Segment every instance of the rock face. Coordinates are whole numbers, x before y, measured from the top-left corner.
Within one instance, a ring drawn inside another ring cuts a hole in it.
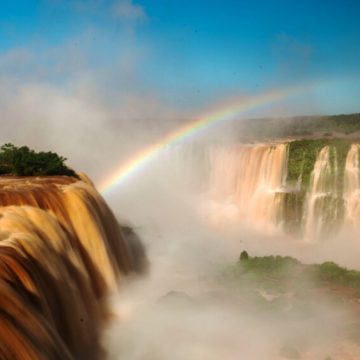
[[[24,178],[0,178],[0,359],[99,359],[103,357],[99,336],[108,314],[104,297],[120,284],[122,277],[130,273],[141,272],[145,267],[145,254],[139,242],[126,239],[113,214],[100,195],[89,181],[60,176],[58,177]]]

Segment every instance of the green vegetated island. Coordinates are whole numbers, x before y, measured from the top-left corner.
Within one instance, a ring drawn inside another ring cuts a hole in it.
[[[360,300],[360,271],[350,270],[330,261],[319,264],[304,264],[292,257],[286,256],[251,256],[244,250],[240,255],[237,262],[229,265],[220,271],[220,277],[239,288],[253,286],[256,288],[261,287],[264,291],[278,292],[295,291],[299,293],[311,289],[315,289],[332,290],[340,295],[346,295]]]
[[[0,175],[13,176],[48,176],[61,175],[77,177],[76,173],[71,169],[66,166],[65,162],[67,159],[53,152],[37,152],[26,146],[18,147],[10,143],[8,143],[0,147]]]
[[[341,326],[338,330],[345,339],[360,346],[360,271],[350,270],[340,266],[333,262],[326,262],[319,264],[304,264],[292,257],[274,256],[251,256],[243,250],[237,262],[231,263],[220,268],[217,273],[218,282],[223,289],[227,288],[241,300],[241,306],[251,314],[286,323],[302,324],[317,318],[322,311],[331,311],[331,318],[341,317]],[[298,351],[302,347],[300,330],[299,343],[291,342],[289,347],[282,349],[291,354],[283,358],[296,359],[302,358]],[[320,328],[326,336],[326,324],[321,324]],[[351,316],[342,316],[345,312]],[[320,324],[322,320],[317,320]]]

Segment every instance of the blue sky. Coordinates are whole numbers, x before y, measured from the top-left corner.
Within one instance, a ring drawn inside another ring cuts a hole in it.
[[[3,0],[0,4],[0,79],[14,77],[21,81],[44,82],[60,87],[65,87],[77,77],[92,74],[93,82],[106,93],[122,91],[140,94],[156,93],[163,102],[180,109],[191,109],[204,107],[218,99],[225,99],[236,94],[253,94],[284,86],[308,83],[317,84],[309,95],[312,105],[309,111],[323,113],[360,112],[360,2],[356,0],[332,1],[269,1],[155,0],[151,1],[109,0]]]

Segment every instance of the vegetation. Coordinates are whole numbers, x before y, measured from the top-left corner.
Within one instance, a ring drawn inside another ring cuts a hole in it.
[[[242,251],[239,258],[240,261],[248,260],[249,256],[247,252],[246,251]]]
[[[337,187],[342,189],[343,178],[345,166],[345,162],[348,151],[353,141],[346,139],[318,139],[314,140],[306,139],[301,140],[297,140],[290,142],[289,147],[288,172],[287,182],[291,184],[297,182],[301,174],[302,184],[303,188],[307,189],[310,181],[311,172],[313,170],[316,158],[320,150],[325,146],[330,146],[330,161],[333,165],[336,157],[338,168]]]
[[[344,286],[348,288],[352,289],[356,291],[357,295],[360,295],[360,271],[349,270],[340,266],[333,262],[326,262],[320,265],[313,265],[311,270],[319,281],[323,283],[332,284],[340,286]]]
[[[280,200],[282,205],[278,215],[278,223],[281,222],[285,231],[291,234],[296,234],[301,232],[302,228],[303,215],[303,211],[305,204],[305,200],[306,192],[284,192],[277,195],[282,197],[278,200]]]
[[[273,278],[280,278],[284,276],[288,276],[290,273],[297,272],[302,264],[295,259],[290,257],[275,256],[253,257],[249,256],[245,250],[247,257],[240,257],[240,261],[236,264],[237,270],[237,275],[255,275],[260,277],[264,276]]]
[[[244,138],[267,138],[300,137],[311,137],[316,136],[317,138],[322,137],[357,137],[356,133],[360,131],[360,113],[354,114],[343,114],[331,116],[313,116],[273,119],[253,119],[242,122],[242,126],[241,133]]]
[[[360,320],[357,315],[360,309],[360,271],[350,270],[340,266],[333,262],[325,262],[321,264],[306,265],[289,256],[251,256],[243,250],[237,262],[226,266],[218,271],[218,281],[227,297],[231,294],[234,299],[239,299],[239,303],[249,314],[260,315],[267,319],[294,324],[294,332],[298,323],[303,324],[312,319],[319,319],[320,324],[323,318],[320,309],[331,307],[334,316],[341,316],[341,328],[346,339],[360,344]],[[280,351],[281,356],[288,358],[299,358],[300,352],[304,345],[300,338],[290,336],[284,343]],[[346,314],[350,312],[355,316],[342,318],[345,310]]]
[[[0,147],[0,174],[4,175],[27,176],[37,176],[56,175],[77,176],[73,170],[68,168],[65,164],[66,158],[52,152],[36,152],[26,146],[18,147],[12,144],[8,143]]]
[[[282,194],[280,214],[279,216],[284,225],[284,229],[290,233],[301,233],[303,225],[303,219],[304,208],[311,184],[311,176],[319,153],[324,147],[329,146],[329,161],[330,171],[323,180],[327,183],[322,184],[322,189],[327,195],[318,200],[316,210],[321,212],[322,217],[326,232],[336,231],[343,220],[345,208],[343,195],[345,167],[347,155],[351,145],[358,141],[351,139],[339,139],[324,138],[320,139],[304,139],[291,141],[288,145],[287,177],[286,182],[288,192]]]
[[[321,264],[306,265],[291,257],[275,256],[252,257],[245,251],[243,251],[237,263],[228,267],[222,271],[221,276],[233,282],[244,283],[248,284],[250,279],[256,287],[261,283],[264,285],[272,283],[271,287],[275,287],[280,288],[284,286],[288,288],[289,284],[295,281],[296,284],[303,286],[305,280],[307,286],[320,288],[325,287],[343,287],[353,291],[354,296],[360,297],[360,271],[349,270],[333,262],[325,262]]]

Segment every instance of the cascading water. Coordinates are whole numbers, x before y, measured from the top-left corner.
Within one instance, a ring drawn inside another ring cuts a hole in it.
[[[103,357],[100,341],[100,334],[108,315],[105,298],[109,291],[117,286],[118,280],[128,273],[140,271],[143,267],[144,254],[137,244],[132,245],[123,235],[114,216],[95,188],[88,182],[66,177],[50,177],[48,178],[1,178],[0,185],[0,358],[20,360],[51,359],[89,359],[96,360]]]
[[[208,177],[207,184],[207,191],[203,192],[201,207],[201,215],[213,226],[226,229],[230,225],[246,225],[266,232],[280,230],[299,235],[309,240],[331,235],[340,229],[345,217],[345,223],[353,228],[360,227],[360,197],[359,144],[352,144],[348,151],[346,146],[341,149],[340,159],[335,145],[318,146],[317,155],[311,155],[304,167],[304,154],[300,153],[298,162],[294,165],[299,169],[294,181],[288,181],[288,168],[293,160],[289,158],[290,143],[278,144],[245,144],[208,146],[206,160]],[[308,171],[305,178],[302,171]],[[306,146],[300,151],[307,151]]]
[[[320,151],[316,159],[311,175],[309,191],[307,195],[304,217],[305,225],[305,239],[315,238],[323,234],[331,220],[336,220],[336,208],[335,204],[337,191],[336,186],[336,181],[338,174],[337,158],[335,149],[329,146],[325,146]]]
[[[287,144],[279,144],[273,145],[259,144],[257,145],[235,145],[227,147],[222,146],[210,148],[210,169],[209,190],[206,196],[205,215],[213,224],[217,224],[230,221],[234,221],[253,224],[267,231],[275,229],[279,216],[280,203],[277,194],[282,191],[286,180],[287,152]]]
[[[199,201],[200,215],[208,224],[220,230],[245,226],[269,233],[280,231],[310,240],[334,234],[341,229],[344,221],[353,228],[360,227],[360,202],[359,145],[349,143],[346,139],[342,142],[320,139],[278,143],[246,144],[225,144],[185,143],[169,146],[159,157],[154,174],[170,185],[169,191],[175,187],[179,194],[187,194],[191,200]],[[298,152],[294,156],[294,147]]]
[[[355,228],[360,228],[360,173],[359,160],[360,144],[352,144],[346,158],[345,166],[344,179],[344,189],[345,211],[345,223]]]

